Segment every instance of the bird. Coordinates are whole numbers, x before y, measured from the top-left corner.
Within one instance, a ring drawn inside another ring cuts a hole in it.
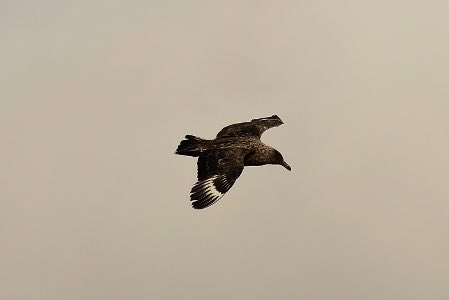
[[[260,138],[265,131],[271,128],[283,125],[283,121],[276,115],[254,119],[248,122],[236,123],[225,127],[217,134],[215,139],[209,140],[188,134],[180,143],[174,154],[194,157],[198,157],[197,166],[197,181],[192,188],[190,194],[190,199],[194,209],[204,209],[216,203],[233,185],[242,172],[245,166],[260,166],[268,164],[281,165],[291,172],[291,167],[286,163],[281,153],[277,150],[261,142]]]

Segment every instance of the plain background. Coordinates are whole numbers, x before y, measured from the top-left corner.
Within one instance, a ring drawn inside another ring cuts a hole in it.
[[[0,1],[0,299],[376,299],[449,299],[449,1],[319,1],[19,1]],[[247,168],[225,198],[205,211],[194,211],[189,204],[189,192],[196,179],[196,160],[172,154],[185,133],[211,138],[227,124],[278,114],[286,124],[265,133],[262,141],[279,149],[293,169],[292,173],[279,166]]]

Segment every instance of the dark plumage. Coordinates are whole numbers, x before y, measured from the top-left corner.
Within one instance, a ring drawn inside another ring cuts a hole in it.
[[[211,140],[204,139],[190,135],[186,135],[184,140],[179,144],[175,154],[198,157],[198,171],[197,175],[198,181],[191,190],[191,197],[192,204],[195,209],[203,209],[215,203],[230,189],[242,172],[245,166],[258,166],[268,164],[276,164],[284,166],[286,169],[291,170],[290,166],[285,162],[280,152],[273,148],[262,143],[260,140],[261,135],[268,129],[283,124],[282,120],[276,115],[264,118],[254,119],[249,122],[238,123],[227,126],[220,131],[215,139]]]

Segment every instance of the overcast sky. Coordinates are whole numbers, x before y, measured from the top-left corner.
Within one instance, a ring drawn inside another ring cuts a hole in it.
[[[282,299],[449,300],[449,1],[367,1],[220,1],[35,1],[0,1],[0,299],[46,299]],[[247,167],[232,189],[216,204],[204,211],[192,210],[188,194],[196,179],[196,159],[174,155],[175,148],[186,133],[212,139],[224,125],[278,114],[285,124],[264,133],[263,141],[281,151],[292,169],[292,173],[279,166]]]

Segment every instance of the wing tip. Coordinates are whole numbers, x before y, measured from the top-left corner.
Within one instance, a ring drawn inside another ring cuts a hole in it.
[[[192,200],[192,207],[197,210],[203,209],[207,208],[217,202],[221,197],[211,197],[213,198],[209,198],[201,200]]]
[[[283,122],[278,115],[273,115],[269,117],[265,117],[253,119],[250,121],[259,121],[264,120],[277,121],[281,123],[279,124],[284,124]]]
[[[225,193],[217,189],[215,180],[221,176],[215,175],[209,178],[198,182],[192,187],[190,196],[192,203],[193,209],[203,209],[208,207],[217,202]]]

